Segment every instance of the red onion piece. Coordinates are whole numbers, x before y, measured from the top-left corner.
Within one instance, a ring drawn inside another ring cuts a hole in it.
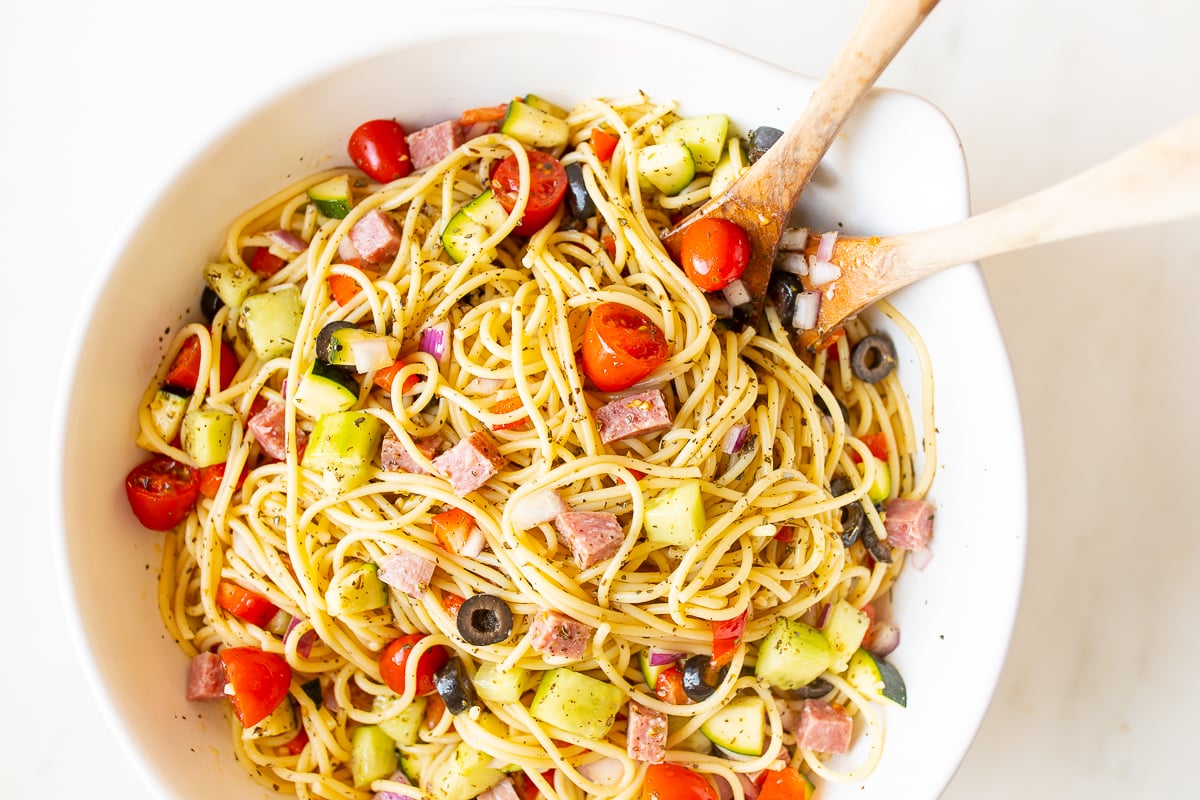
[[[831,607],[830,603],[822,604],[822,605],[818,614],[816,625],[817,628],[823,628],[826,623]]]
[[[518,498],[509,510],[510,519],[517,530],[525,530],[542,523],[551,521],[560,514],[570,509],[555,489],[546,488]]]
[[[791,327],[799,331],[810,330],[816,327],[819,313],[820,301],[820,293],[813,291],[804,291],[796,295]]]
[[[836,231],[822,233],[815,255],[816,259],[820,261],[830,261],[833,255],[834,245],[838,235]]]
[[[722,451],[727,454],[735,454],[741,452],[745,444],[749,434],[750,426],[744,424],[734,426],[730,429],[724,438],[722,444]]]
[[[662,666],[675,663],[685,655],[679,652],[663,650],[653,647],[649,648],[648,662],[652,666]]]
[[[913,567],[919,571],[923,571],[933,559],[934,555],[932,549],[927,546],[911,552],[908,557],[909,562]]]
[[[432,356],[437,360],[440,367],[444,367],[448,361],[451,326],[448,321],[444,321],[424,330],[421,335],[419,346],[419,350]]]
[[[729,302],[731,306],[736,307],[748,304],[752,301],[752,297],[742,281],[740,279],[734,281],[722,289],[721,291],[725,299]]]
[[[818,287],[823,286],[839,278],[841,274],[841,270],[838,266],[827,260],[823,260],[813,257],[809,263],[809,281],[810,285]]]
[[[809,263],[807,257],[801,252],[780,252],[775,259],[775,268],[785,272],[801,276],[809,276]]]
[[[801,252],[806,249],[809,236],[809,232],[807,228],[787,228],[783,232],[780,238],[778,249],[784,252]]]
[[[297,639],[296,651],[302,658],[309,658],[313,647],[317,640],[316,632],[310,628]],[[301,622],[300,618],[293,616],[288,626],[284,635],[285,640],[291,635],[293,631]]]
[[[709,293],[705,295],[711,311],[717,318],[724,319],[732,318],[733,314],[733,307],[723,295],[718,295]]]
[[[867,649],[874,654],[880,656],[887,656],[900,645],[900,629],[892,623],[884,621],[879,621],[873,626],[870,644]]]
[[[291,253],[295,254],[303,252],[307,249],[309,243],[291,231],[279,229],[268,232],[266,236],[271,240],[273,245]]]

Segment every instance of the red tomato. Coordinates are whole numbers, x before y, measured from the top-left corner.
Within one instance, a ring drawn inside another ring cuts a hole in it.
[[[375,372],[373,379],[373,384],[390,393],[395,376],[409,363],[402,358],[396,360],[392,365]],[[401,395],[410,394],[420,382],[420,378],[416,375],[411,375],[405,381],[401,389]]]
[[[788,766],[778,770],[769,770],[764,773],[758,800],[809,800],[812,796],[814,788],[810,782],[794,767]]]
[[[542,151],[530,150],[526,152],[529,162],[531,187],[525,211],[514,232],[519,235],[528,236],[538,231],[553,217],[564,197],[569,182],[564,167],[555,157]],[[516,206],[520,188],[518,157],[514,154],[501,161],[492,174],[491,187],[494,195],[508,213]]]
[[[492,406],[491,411],[498,414],[514,411],[522,407],[523,403],[519,395],[507,398],[498,402]],[[493,431],[521,428],[529,422],[529,418],[527,416],[508,423],[502,423],[491,426]]]
[[[600,390],[608,392],[627,389],[649,374],[666,360],[669,354],[669,348],[662,330],[646,316],[634,309],[619,303],[602,303],[594,309],[586,326],[583,343],[583,368],[586,375]]]
[[[307,744],[310,739],[305,729],[301,727],[295,737],[283,746],[285,752],[291,755],[299,755]]]
[[[654,690],[656,697],[664,702],[680,705],[688,703],[689,699],[683,687],[682,673],[675,667],[670,667],[660,672],[656,679]]]
[[[471,515],[459,508],[453,508],[435,515],[431,519],[433,532],[444,549],[457,554],[462,552],[475,526],[475,521]]]
[[[509,103],[498,104],[500,105],[473,108],[463,111],[459,119],[459,124],[465,128],[482,123],[498,122],[506,116]]]
[[[685,272],[698,287],[705,291],[720,290],[739,278],[744,273],[750,257],[750,244],[748,235],[739,225],[728,220],[716,218],[703,218],[691,224],[684,230],[680,253],[681,264]]]
[[[330,274],[327,278],[327,283],[334,301],[343,306],[349,305],[361,290],[359,283],[352,277],[340,274]],[[373,280],[379,275],[369,270],[363,270],[369,279]]]
[[[642,793],[642,800],[718,800],[718,794],[711,784],[700,774],[680,765],[668,763],[649,764],[646,770]]]
[[[443,592],[442,598],[441,602],[446,611],[452,618],[456,618],[459,610],[465,601],[465,599],[459,595],[449,592]]]
[[[260,246],[255,249],[249,265],[253,272],[264,277],[272,276],[283,268],[287,262],[282,258],[270,252],[269,248]]]
[[[886,461],[889,453],[886,435],[881,431],[861,436],[861,441],[866,444],[871,453],[877,458]],[[857,452],[852,450],[851,455],[853,463],[861,463],[861,458]]]
[[[235,715],[244,728],[250,728],[270,715],[287,696],[291,680],[291,668],[282,656],[252,647],[234,647],[221,650],[220,655],[225,666],[228,680],[234,693],[231,699]]]
[[[607,161],[611,158],[619,141],[619,137],[600,128],[593,128],[590,135],[590,145],[597,158],[602,162]]]
[[[734,619],[714,622],[712,631],[713,641],[712,647],[713,651],[712,662],[714,666],[721,666],[730,662],[741,643],[747,619],[746,611]]]
[[[352,134],[348,143],[348,153],[354,164],[371,178],[383,184],[405,177],[411,172],[412,166],[404,129],[392,119],[378,119],[362,123]]]
[[[223,579],[219,581],[216,600],[219,607],[248,623],[264,628],[278,612],[278,608],[268,599],[230,580]]]
[[[194,391],[199,380],[200,356],[200,345],[198,337],[191,337],[182,346],[164,379],[164,384],[190,392]],[[219,369],[219,387],[223,390],[231,384],[239,366],[236,354],[228,343],[222,339],[219,351],[220,364]]]
[[[150,529],[163,531],[172,529],[183,520],[196,504],[199,494],[199,481],[197,472],[193,467],[176,461],[164,455],[158,455],[134,468],[127,476],[125,482],[126,493],[131,509],[141,524]]]
[[[519,772],[512,775],[514,788],[518,796],[519,800],[537,800],[541,795],[540,791],[537,786],[529,776],[524,772]],[[554,768],[541,773],[541,777],[553,787],[555,771]]]
[[[401,695],[405,690],[405,679],[406,663],[410,653],[416,644],[425,638],[425,634],[406,634],[392,641],[384,650],[380,658],[380,669],[383,682],[394,692]],[[417,687],[414,693],[418,696],[431,695],[435,690],[433,675],[450,659],[444,647],[434,645],[424,652],[419,659],[416,670]]]

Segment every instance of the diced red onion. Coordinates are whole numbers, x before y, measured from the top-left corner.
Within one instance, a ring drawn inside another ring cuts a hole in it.
[[[752,301],[752,297],[742,281],[739,279],[732,282],[721,290],[724,297],[730,304],[731,306],[736,307],[748,304]]]
[[[887,656],[900,645],[900,629],[892,623],[880,620],[873,625],[871,638],[868,650],[877,656]]]
[[[908,561],[913,567],[919,571],[924,570],[933,559],[934,555],[932,550],[928,546],[911,552],[908,557]]]
[[[803,252],[785,252],[781,251],[777,255],[774,266],[781,271],[801,276],[809,276],[809,263],[807,258]]]
[[[781,251],[792,252],[801,252],[806,249],[809,236],[809,232],[807,228],[788,228],[783,231],[777,248]]]
[[[749,434],[750,426],[744,424],[734,426],[730,429],[724,438],[722,444],[722,451],[727,454],[735,454],[741,452],[745,444]]]
[[[824,261],[828,261],[832,259],[834,249],[834,245],[838,236],[837,231],[830,231],[822,234],[819,241],[815,256],[817,260]]]
[[[815,627],[819,628],[823,628],[826,623],[831,608],[830,604],[826,603],[821,606]]]
[[[438,362],[440,367],[444,367],[448,361],[450,350],[449,346],[451,327],[449,321],[444,321],[424,330],[421,335],[419,346],[419,350],[433,356]]]
[[[648,650],[648,661],[651,666],[662,666],[676,663],[684,654],[679,652],[664,650],[653,647]]]
[[[386,338],[369,337],[361,340],[352,341],[350,347],[356,370],[360,374],[389,367],[394,363],[396,354],[390,346]]]
[[[570,509],[555,489],[546,488],[518,498],[509,510],[511,520],[515,528],[519,530],[525,530],[542,523],[551,521],[560,514]]]
[[[477,525],[472,529],[459,555],[469,558],[476,558],[482,553],[486,543],[486,539],[481,529]]]
[[[818,318],[821,298],[819,292],[811,291],[804,291],[796,295],[791,327],[799,331],[810,330],[816,327]]]
[[[510,778],[506,778],[495,784],[487,790],[477,796],[476,800],[519,800],[519,796]],[[503,769],[508,763],[504,763],[495,768]]]
[[[624,776],[624,768],[621,761],[614,758],[607,757],[579,766],[578,771],[586,778],[602,786],[609,787],[617,785]]]
[[[841,276],[841,270],[838,266],[827,260],[822,260],[818,259],[814,256],[809,262],[809,281],[810,285],[817,287],[823,286],[837,279]]]
[[[801,714],[801,703],[797,702],[789,702],[784,707],[780,714],[781,726],[786,730],[794,730],[799,723]]]
[[[273,245],[294,254],[304,252],[308,246],[308,242],[303,239],[291,231],[280,229],[268,232],[266,236],[272,241]]]
[[[745,800],[756,800],[760,791],[748,775],[741,773],[737,773],[737,780],[741,784]],[[732,800],[735,796],[733,789],[726,779],[718,775],[713,775],[718,793],[718,800]]]
[[[310,628],[310,629],[303,633],[297,641],[296,651],[302,658],[309,658],[313,647],[317,640],[316,632]],[[287,627],[284,637],[285,639],[291,635],[293,631],[300,623],[300,618],[293,616]]]
[[[343,262],[348,262],[361,259],[361,256],[348,236],[344,236],[339,242],[338,251],[338,257]]]
[[[742,786],[745,800],[756,800],[759,794],[759,787],[747,774],[739,773],[737,775]]]
[[[705,296],[713,315],[721,319],[728,319],[733,317],[733,307],[723,295],[719,295],[707,293]]]

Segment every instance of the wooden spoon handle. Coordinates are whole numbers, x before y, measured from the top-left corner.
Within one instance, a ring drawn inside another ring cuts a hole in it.
[[[1200,214],[1200,114],[1141,144],[1057,185],[955,224],[889,238],[895,246],[890,280],[894,289],[942,269],[998,254],[1098,232],[1159,223]]]

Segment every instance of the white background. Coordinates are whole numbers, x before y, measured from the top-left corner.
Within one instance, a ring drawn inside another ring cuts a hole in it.
[[[1194,508],[1200,461],[1200,354],[1195,317],[1200,285],[1200,221],[1194,220],[989,259],[983,266],[1013,361],[1026,426],[1031,514],[1025,590],[1010,653],[990,711],[946,798],[1185,796],[1194,791],[1197,697],[1200,528]],[[58,598],[47,501],[51,404],[72,319],[114,232],[160,172],[213,120],[305,59],[305,53],[353,35],[362,26],[404,28],[422,12],[403,2],[107,2],[79,4],[0,0],[0,151],[8,155],[1,177],[0,348],[8,362],[0,382],[0,499],[5,553],[0,588],[0,683],[5,689],[0,761],[4,797],[149,797],[110,737],[76,661]],[[926,96],[945,111],[960,132],[968,160],[974,209],[982,211],[1057,181],[1200,110],[1200,5],[1180,0],[944,0],[880,82]],[[863,0],[691,0],[685,3],[609,0],[557,5],[598,8],[670,24],[810,75],[823,73],[864,5]],[[457,2],[463,13],[500,2]],[[96,480],[118,480],[98,463]]]

